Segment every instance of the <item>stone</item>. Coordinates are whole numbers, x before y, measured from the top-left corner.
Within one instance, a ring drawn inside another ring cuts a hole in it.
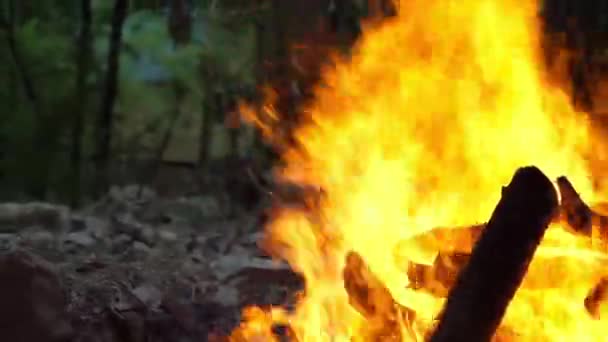
[[[89,247],[93,246],[96,242],[96,240],[87,232],[72,232],[74,233],[70,233],[64,238],[64,243],[69,243],[74,244],[81,247]]]
[[[136,297],[149,309],[155,310],[159,308],[163,298],[163,295],[160,290],[156,287],[152,285],[148,284],[144,284],[139,286],[132,290],[133,295]]]
[[[70,212],[68,207],[44,203],[33,202],[31,203],[4,203],[0,204],[0,232],[14,232],[23,228],[35,226],[40,226],[50,231],[59,231],[68,230],[70,223]]]
[[[167,242],[173,242],[177,241],[178,237],[176,233],[172,231],[165,229],[158,231],[158,236],[163,240]]]
[[[2,279],[2,291],[0,291],[0,323],[0,338],[4,341],[37,342],[54,342],[67,341],[72,337],[73,331],[66,312],[66,300],[58,277],[48,262],[34,255],[21,251],[0,255],[0,279]]]

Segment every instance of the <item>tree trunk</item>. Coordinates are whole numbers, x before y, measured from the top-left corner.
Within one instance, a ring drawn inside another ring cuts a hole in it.
[[[98,185],[98,194],[104,193],[109,188],[109,169],[111,157],[112,132],[114,117],[114,107],[118,91],[119,60],[122,42],[122,29],[127,14],[128,0],[116,0],[114,6],[112,20],[110,39],[110,46],[107,59],[107,69],[104,90],[98,119],[97,128],[98,132],[97,137],[96,159],[99,184]]]
[[[84,118],[88,103],[88,94],[86,80],[89,73],[91,50],[91,42],[92,36],[91,31],[92,15],[91,0],[80,0],[81,25],[78,40],[77,73],[76,77],[75,102],[76,106],[73,117],[71,137],[72,141],[71,152],[72,186],[70,204],[74,207],[80,206],[81,188],[82,181],[81,177],[82,157],[82,133],[84,126]]]
[[[15,36],[16,14],[16,5],[15,0],[8,0],[8,14],[6,32],[6,38],[10,53],[24,88],[25,94],[33,110],[39,119],[42,115],[42,110],[37,90],[34,85],[33,81],[25,62],[22,56]]]
[[[211,140],[212,127],[214,111],[215,93],[212,86],[213,80],[211,73],[212,71],[205,65],[201,65],[202,73],[202,85],[204,92],[201,107],[201,117],[199,135],[198,168],[201,169],[207,165],[209,154],[209,147]]]
[[[44,115],[42,102],[26,63],[21,53],[19,45],[15,35],[15,28],[17,24],[17,4],[24,5],[21,3],[17,3],[13,0],[8,0],[8,15],[6,29],[6,34],[7,44],[17,72],[22,83],[25,95],[30,105],[35,116],[34,130],[33,139],[30,146],[32,152],[37,152],[45,149],[48,150],[46,132],[48,129],[45,124],[46,120]],[[25,160],[29,163],[23,166],[26,170],[27,179],[25,179],[24,187],[27,195],[40,200],[44,200],[46,196],[47,188],[46,180],[50,169],[50,162],[49,153]]]

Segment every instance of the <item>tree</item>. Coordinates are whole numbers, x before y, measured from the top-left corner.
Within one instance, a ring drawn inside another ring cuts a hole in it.
[[[71,206],[77,206],[80,204],[82,176],[81,178],[82,158],[82,137],[84,126],[85,111],[87,110],[88,99],[88,95],[86,79],[89,73],[91,54],[92,28],[92,15],[91,0],[80,0],[80,13],[81,21],[77,44],[78,48],[77,55],[77,70],[75,86],[75,99],[76,107],[73,115],[73,119],[71,135],[72,144],[71,157],[72,179],[71,200]]]
[[[109,186],[109,176],[111,156],[112,136],[114,117],[114,107],[116,100],[118,89],[118,77],[120,65],[119,59],[122,43],[122,31],[124,22],[127,14],[128,0],[116,0],[114,5],[111,28],[110,41],[110,46],[107,59],[107,69],[104,89],[98,121],[97,149],[96,153],[97,165],[97,169],[99,173],[99,183],[97,191],[99,193],[105,192]]]

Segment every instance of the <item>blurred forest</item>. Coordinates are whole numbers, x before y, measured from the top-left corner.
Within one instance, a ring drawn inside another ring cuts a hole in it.
[[[204,189],[211,181],[204,175],[241,172],[247,167],[266,168],[272,160],[272,153],[252,128],[239,125],[238,102],[246,99],[255,108],[262,97],[262,86],[272,87],[280,98],[278,111],[287,116],[295,114],[298,107],[308,99],[320,73],[320,68],[331,52],[341,51],[347,54],[359,34],[362,18],[393,16],[397,10],[390,0],[317,0],[295,1],[273,0],[116,0],[32,1],[1,0],[0,31],[0,81],[5,85],[0,90],[0,200],[46,200],[78,206],[106,192],[112,184],[143,184],[154,186],[158,191],[177,194]],[[550,46],[564,45],[581,51],[573,69],[594,64],[600,45],[590,43],[598,29],[606,26],[606,10],[597,10],[604,2],[589,1],[579,6],[567,1],[554,1],[544,10],[548,31],[559,33]],[[575,99],[580,98],[583,106],[592,106],[586,78],[572,77]],[[570,25],[564,13],[579,13],[584,25]]]
[[[84,200],[105,192],[111,184],[131,183],[154,184],[163,173],[169,182],[190,172],[190,179],[222,162],[256,158],[263,163],[268,150],[250,128],[240,127],[236,111],[239,98],[255,103],[263,83],[287,94],[285,106],[295,108],[315,79],[326,48],[349,47],[358,32],[358,18],[369,10],[365,1],[334,4],[324,0],[300,2],[283,1],[121,0],[36,1],[2,0],[0,60],[0,79],[5,86],[0,89],[0,195],[1,199],[33,199],[65,202],[77,206]],[[301,61],[295,58],[293,46],[314,39],[316,51],[298,51]]]

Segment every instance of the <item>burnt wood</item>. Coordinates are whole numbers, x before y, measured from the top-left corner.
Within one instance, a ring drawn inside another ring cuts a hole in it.
[[[366,318],[368,323],[365,331],[361,332],[359,336],[368,341],[378,341],[397,342],[403,340],[402,332],[400,326],[403,322],[409,328],[415,317],[415,311],[401,305],[395,301],[390,292],[371,270],[360,255],[352,251],[346,255],[346,262],[343,271],[344,286],[349,298],[350,305]],[[411,329],[408,333],[410,338],[415,338],[415,332]]]
[[[473,249],[470,259],[459,275],[454,286],[449,292],[445,305],[439,317],[439,321],[429,340],[431,342],[485,342],[491,340],[500,324],[506,310],[521,283],[536,250],[547,228],[558,208],[557,194],[551,181],[536,167],[531,166],[518,169],[509,185],[503,189],[502,196],[487,225]]]

